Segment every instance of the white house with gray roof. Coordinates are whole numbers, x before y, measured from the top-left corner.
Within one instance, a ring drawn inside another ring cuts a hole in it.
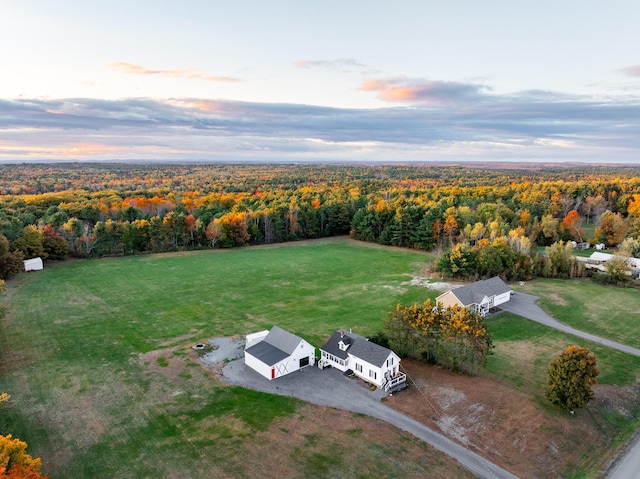
[[[502,279],[496,276],[486,280],[479,281],[447,291],[436,298],[436,303],[439,303],[446,308],[456,305],[466,308],[474,312],[480,313],[484,317],[493,308],[510,300],[511,290]]]
[[[245,351],[245,364],[269,380],[274,379],[315,364],[315,347],[303,339],[274,325],[270,331],[263,331],[247,335],[247,343]]]
[[[376,386],[387,391],[400,389],[406,386],[406,375],[399,370],[400,358],[391,350],[370,341],[366,338],[350,332],[339,330],[333,334],[329,340],[320,348],[321,352],[320,367],[331,366],[344,372],[351,370],[355,375]]]

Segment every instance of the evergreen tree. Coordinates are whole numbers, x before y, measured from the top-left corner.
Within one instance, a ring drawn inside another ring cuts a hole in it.
[[[551,362],[547,371],[548,381],[544,389],[545,395],[551,403],[569,411],[585,407],[594,396],[592,389],[592,385],[596,384],[599,372],[596,366],[596,358],[589,349],[576,346],[569,346]]]

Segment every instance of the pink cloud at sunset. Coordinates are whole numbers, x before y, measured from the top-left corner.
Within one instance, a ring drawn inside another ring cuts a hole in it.
[[[241,81],[237,78],[222,76],[210,75],[202,70],[195,68],[171,69],[152,69],[142,66],[124,62],[113,62],[109,64],[111,68],[126,74],[147,75],[154,75],[179,78],[194,79],[217,82],[236,82]]]
[[[487,90],[486,86],[447,81],[411,80],[404,78],[381,78],[377,79],[367,79],[361,82],[360,91],[377,92],[380,99],[392,102],[414,102],[427,104],[440,105],[452,103],[482,94],[482,90]]]

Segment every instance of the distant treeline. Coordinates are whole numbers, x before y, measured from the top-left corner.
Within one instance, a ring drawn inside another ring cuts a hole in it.
[[[615,246],[628,239],[640,239],[640,167],[585,167],[532,170],[489,170],[436,166],[260,165],[56,164],[34,165],[0,165],[0,276],[8,277],[20,270],[22,258],[38,256],[55,261],[70,256],[89,257],[262,244],[348,234],[359,240],[430,250],[440,247],[445,253],[439,265],[446,274],[482,276],[497,273],[505,277],[520,277],[542,272],[544,265],[535,266],[536,246],[548,246],[560,241],[586,241],[582,224],[598,225],[589,239]]]

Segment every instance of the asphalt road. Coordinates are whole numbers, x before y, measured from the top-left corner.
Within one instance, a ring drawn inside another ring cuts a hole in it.
[[[458,461],[465,468],[480,478],[489,479],[517,479],[517,477],[475,453],[452,441],[441,434],[383,404],[380,399],[388,394],[380,390],[372,391],[360,381],[349,379],[339,371],[331,368],[323,370],[315,367],[310,367],[270,381],[245,365],[244,358],[228,362],[223,369],[223,380],[231,384],[275,394],[295,397],[317,405],[328,406],[363,414],[383,420],[411,434]]]
[[[518,292],[514,292],[509,302],[499,305],[502,310],[511,312],[536,322],[540,323],[558,330],[636,356],[640,356],[640,350],[636,348],[572,328],[558,321],[549,315],[535,303],[540,297]],[[608,479],[621,479],[640,478],[640,434],[632,440],[636,442],[625,453],[608,475]]]
[[[549,315],[535,303],[540,297],[518,292],[514,292],[511,297],[510,301],[499,306],[502,310],[511,312],[531,320],[545,325],[558,330],[611,348],[619,350],[632,355],[640,357],[640,349],[636,348],[578,330],[558,321]]]
[[[514,475],[420,423],[384,405],[380,400],[387,394],[379,390],[371,391],[356,381],[350,380],[334,369],[323,370],[313,367],[270,381],[246,366],[242,357],[242,344],[230,344],[223,341],[218,350],[208,358],[203,358],[206,363],[210,364],[233,358],[223,369],[224,379],[228,383],[266,392],[295,397],[317,405],[329,406],[371,416],[385,421],[415,436],[455,459],[463,466],[478,477],[487,479],[516,478]],[[536,304],[539,297],[515,291],[509,302],[502,304],[500,308],[555,329],[632,355],[640,357],[640,350],[611,340],[578,330],[558,321],[549,315]],[[630,448],[609,475],[607,479],[624,479],[640,477],[640,438],[636,443]]]
[[[607,477],[609,479],[625,479],[640,478],[640,440],[636,439],[635,445],[627,450],[622,459],[618,461],[617,465],[612,469]]]

